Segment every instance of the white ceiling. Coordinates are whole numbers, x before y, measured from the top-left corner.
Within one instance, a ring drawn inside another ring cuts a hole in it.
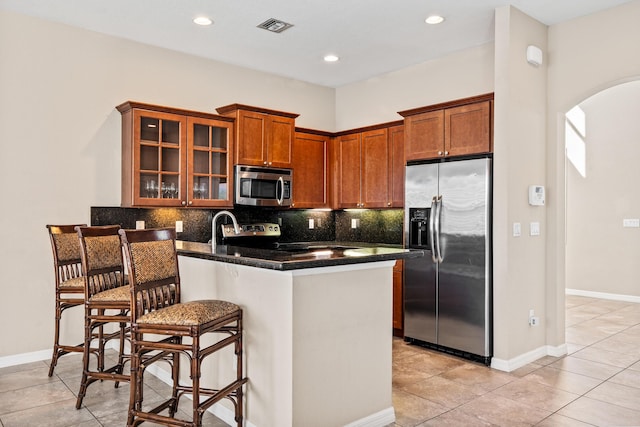
[[[443,56],[449,53],[490,42],[494,39],[494,9],[508,3],[545,24],[550,25],[626,3],[631,0],[324,0],[16,0],[0,0],[1,8],[145,43],[325,86],[336,87],[369,78]],[[275,34],[255,27],[269,18],[276,18],[295,25],[283,33]],[[445,22],[435,26],[425,24],[424,19],[433,12],[445,16]],[[203,27],[193,24],[192,19],[200,14],[208,16],[215,22],[211,26]],[[337,54],[342,59],[335,63],[325,63],[322,58],[329,53]]]

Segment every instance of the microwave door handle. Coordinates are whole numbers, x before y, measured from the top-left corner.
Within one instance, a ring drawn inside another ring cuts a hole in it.
[[[282,206],[284,199],[284,180],[282,176],[281,175],[278,179],[278,184],[276,187],[276,194],[277,202],[279,206]],[[278,198],[278,188],[280,191],[280,195]]]
[[[431,252],[432,262],[437,263],[438,261],[435,250],[436,250],[435,245],[434,239],[435,227],[434,225],[436,208],[437,204],[436,198],[434,195],[432,202],[429,217],[429,243]]]

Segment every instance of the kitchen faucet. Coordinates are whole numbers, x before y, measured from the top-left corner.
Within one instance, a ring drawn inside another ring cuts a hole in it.
[[[222,210],[215,214],[212,220],[212,237],[211,241],[212,247],[212,253],[216,253],[216,223],[219,217],[226,215],[230,217],[233,223],[234,230],[234,234],[240,234],[241,231],[239,227],[235,216],[231,212],[226,210]]]

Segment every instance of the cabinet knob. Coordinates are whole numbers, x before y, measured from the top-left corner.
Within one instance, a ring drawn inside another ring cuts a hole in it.
[[[183,200],[181,203],[183,207],[184,206],[186,205],[186,201]]]
[[[443,155],[443,152],[442,151],[438,151],[438,155],[441,156]]]
[[[272,164],[272,162],[268,162],[269,166],[273,165]]]
[[[191,205],[194,203],[191,201],[189,201],[188,204]]]
[[[446,150],[444,154],[446,155],[449,155],[449,152],[447,151]]]
[[[387,205],[389,208],[391,206],[391,202],[388,202]]]
[[[264,161],[263,164],[266,165],[267,165],[267,161]]]

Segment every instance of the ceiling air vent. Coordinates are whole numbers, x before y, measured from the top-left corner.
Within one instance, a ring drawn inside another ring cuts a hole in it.
[[[280,33],[293,26],[293,25],[280,20],[273,18],[271,18],[256,26],[258,27],[275,33]]]

